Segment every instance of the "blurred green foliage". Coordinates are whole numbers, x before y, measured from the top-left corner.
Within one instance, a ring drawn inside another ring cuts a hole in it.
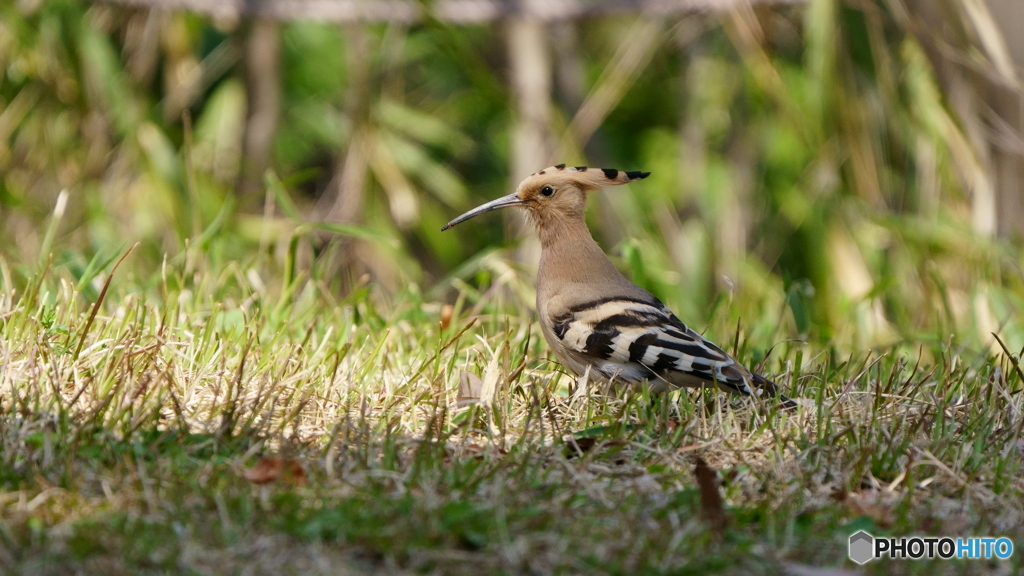
[[[96,265],[136,241],[143,243],[125,266],[148,279],[166,258],[187,258],[186,249],[209,251],[213,265],[283,288],[302,276],[348,291],[365,271],[389,293],[413,283],[437,286],[433,294],[505,282],[529,306],[529,266],[512,263],[511,245],[497,219],[479,219],[442,235],[440,225],[475,204],[508,192],[522,175],[508,174],[515,117],[501,24],[456,27],[433,21],[413,26],[286,22],[281,25],[281,106],[265,198],[238,198],[248,89],[241,65],[244,24],[182,13],[151,12],[73,0],[0,5],[0,231],[5,290],[24,288],[52,246],[55,266],[66,266],[85,288],[95,281]],[[1019,247],[975,235],[963,174],[980,166],[919,44],[887,2],[815,0],[805,5],[692,15],[666,22],[667,37],[590,141],[574,143],[584,156],[557,160],[653,171],[653,177],[631,189],[600,192],[590,218],[596,237],[633,277],[699,327],[719,314],[744,321],[752,339],[765,344],[787,338],[814,338],[863,346],[956,338],[965,345],[993,347],[990,332],[1000,332],[1012,347],[1024,347],[1024,329],[1015,321],[1024,302]],[[579,40],[572,54],[551,47],[555,74],[578,69],[587,91],[599,81],[620,42],[630,42],[631,18],[614,17],[571,22]],[[357,222],[322,225],[332,206],[331,182],[358,133],[365,134],[367,177]],[[566,126],[580,103],[556,89],[554,131]],[[69,191],[66,211],[54,214],[60,190]]]

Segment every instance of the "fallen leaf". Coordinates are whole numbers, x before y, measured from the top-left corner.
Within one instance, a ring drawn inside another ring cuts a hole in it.
[[[483,460],[488,454],[495,455],[506,455],[507,451],[493,444],[471,441],[457,445],[451,444],[446,445],[445,452],[445,460],[449,461],[456,458],[461,459],[466,459]]]
[[[288,461],[288,475],[286,475],[284,479],[286,483],[301,487],[306,486],[308,482],[306,474],[303,467],[298,461],[293,459]]]
[[[262,457],[254,466],[243,471],[243,477],[250,482],[259,485],[264,485],[282,479],[286,484],[298,486],[305,486],[308,480],[303,468],[297,460],[291,459],[285,461],[280,457]]]
[[[828,567],[822,567],[793,563],[784,563],[785,570],[794,576],[858,576],[859,572],[852,571],[840,568]]]
[[[583,454],[592,450],[597,443],[596,439],[592,437],[584,437],[578,438],[570,437],[566,442],[567,448],[565,457],[572,458],[583,455]]]
[[[565,440],[566,445],[565,456],[570,459],[581,456],[586,453],[600,449],[608,449],[609,451],[629,445],[627,442],[615,439],[609,440],[602,440],[598,438],[590,436],[584,437],[571,437]],[[617,465],[625,464],[625,459],[621,457],[617,457],[613,462]],[[611,455],[616,455],[620,452],[616,450]]]
[[[866,516],[872,519],[877,526],[888,529],[897,519],[891,509],[893,503],[893,497],[884,495],[872,490],[864,490],[856,493],[843,492],[839,495],[834,495],[833,498],[844,504],[851,513],[857,516]]]
[[[277,457],[262,457],[254,466],[243,471],[243,477],[252,483],[260,485],[272,482],[279,477],[283,466],[281,458]]]
[[[714,532],[720,536],[723,535],[728,522],[725,511],[722,497],[719,491],[717,475],[701,457],[696,457],[694,472],[700,493],[701,511],[702,518]]]
[[[481,392],[483,387],[483,382],[480,377],[473,373],[468,371],[462,371],[460,374],[460,380],[459,389],[457,397],[457,406],[463,406],[478,402],[481,396]]]

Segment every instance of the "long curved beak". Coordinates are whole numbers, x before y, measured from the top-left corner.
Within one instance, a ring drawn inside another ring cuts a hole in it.
[[[441,230],[444,231],[454,226],[481,214],[502,208],[513,206],[522,206],[526,204],[514,193],[484,204],[465,213],[446,224]]]

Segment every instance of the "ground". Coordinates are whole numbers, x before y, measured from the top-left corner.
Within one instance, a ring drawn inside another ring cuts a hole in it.
[[[0,294],[0,563],[12,574],[709,574],[1013,574],[1021,569],[1019,551],[1009,560],[935,561],[872,561],[862,568],[846,559],[847,537],[861,528],[876,535],[1006,536],[1024,543],[1022,374],[1015,355],[953,348],[942,342],[917,342],[867,350],[847,350],[801,342],[751,342],[721,321],[709,327],[742,361],[765,370],[800,407],[794,411],[714,392],[678,391],[669,394],[581,387],[552,361],[528,307],[462,297],[450,308],[413,290],[390,299],[365,286],[342,299],[317,281],[297,281],[273,296],[240,268],[217,275],[181,265],[147,281],[129,277],[107,289],[98,279],[82,287],[53,270],[33,277],[23,291]]]

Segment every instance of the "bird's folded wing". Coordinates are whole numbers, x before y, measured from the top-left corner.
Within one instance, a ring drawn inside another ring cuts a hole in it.
[[[722,350],[686,326],[657,299],[645,300],[625,297],[599,299],[573,306],[551,319],[553,332],[567,351],[596,368],[603,376],[627,381],[656,380],[661,379],[673,384],[699,379],[744,394],[751,394],[751,374]]]

